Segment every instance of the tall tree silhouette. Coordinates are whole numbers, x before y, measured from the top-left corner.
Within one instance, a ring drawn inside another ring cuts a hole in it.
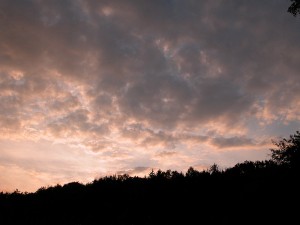
[[[296,133],[292,135],[291,134],[289,139],[284,138],[278,141],[273,141],[273,142],[277,147],[277,149],[271,149],[271,156],[274,162],[275,161],[277,164],[282,165],[286,165],[292,168],[300,168],[300,132],[296,130]]]

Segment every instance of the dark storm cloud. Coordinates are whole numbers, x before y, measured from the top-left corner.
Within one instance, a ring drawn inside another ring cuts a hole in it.
[[[249,118],[263,122],[269,122],[280,118],[284,120],[299,120],[299,114],[296,110],[300,99],[297,85],[300,81],[298,76],[300,52],[298,42],[300,33],[295,19],[286,13],[287,4],[283,1],[175,1],[118,0],[112,1],[41,1],[37,0],[15,1],[2,0],[0,4],[0,40],[1,104],[0,119],[2,126],[21,130],[25,127],[34,127],[55,136],[66,135],[82,135],[84,142],[102,143],[103,137],[118,133],[122,136],[130,135],[131,131],[124,135],[124,127],[131,122],[138,123],[145,127],[144,132],[134,133],[144,146],[164,146],[168,148],[174,148],[176,140],[184,130],[195,132],[201,128],[208,129],[212,126],[234,130],[247,125]]]

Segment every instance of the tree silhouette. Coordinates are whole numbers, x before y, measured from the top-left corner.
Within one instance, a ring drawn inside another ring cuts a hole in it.
[[[160,170],[150,172],[149,176],[142,177],[132,177],[127,174],[106,176],[85,184],[73,182],[67,184],[40,188],[34,193],[24,193],[17,190],[11,193],[0,192],[0,224],[11,225],[19,224],[30,225],[72,225],[76,224],[87,225],[105,224],[116,225],[146,225],[155,224],[159,225],[196,224],[292,224],[299,220],[298,208],[294,206],[300,199],[299,172],[293,168],[299,168],[300,156],[300,134],[298,131],[288,139],[284,139],[274,142],[276,149],[271,149],[272,156],[271,160],[259,161],[246,161],[237,164],[231,168],[221,169],[216,163],[203,171],[198,171],[191,166],[186,173],[168,170],[164,171]]]
[[[199,173],[199,172],[192,167],[189,167],[189,168],[186,173],[186,177],[197,177]]]
[[[215,163],[209,168],[208,172],[211,174],[216,174],[221,172],[219,166]]]
[[[293,15],[296,16],[298,14],[300,14],[300,0],[291,0],[292,2],[292,3],[289,7],[287,11]]]
[[[275,162],[280,165],[285,165],[292,168],[300,168],[300,132],[296,130],[296,133],[292,135],[291,134],[289,139],[284,138],[278,141],[273,141],[273,142],[277,147],[277,149],[271,149],[271,156],[274,162]]]

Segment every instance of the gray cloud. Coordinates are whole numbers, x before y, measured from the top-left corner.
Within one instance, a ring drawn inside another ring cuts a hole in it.
[[[213,138],[211,141],[212,144],[220,148],[237,147],[251,146],[255,146],[257,144],[252,139],[245,137],[232,137],[228,138],[220,137],[215,137],[217,138]]]

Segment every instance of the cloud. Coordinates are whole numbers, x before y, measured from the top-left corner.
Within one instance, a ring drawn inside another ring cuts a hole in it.
[[[283,49],[289,49],[289,42],[297,38],[297,33],[287,37],[274,37],[261,49],[260,41],[267,40],[270,34],[279,33],[266,24],[255,25],[260,22],[254,17],[249,17],[245,12],[247,6],[250,10],[267,6],[262,3],[258,8],[257,3],[245,5],[231,2],[224,5],[208,3],[173,3],[147,2],[137,3],[116,1],[96,3],[91,1],[62,3],[58,2],[44,3],[33,1],[15,6],[5,0],[2,5],[13,12],[10,16],[3,11],[2,16],[7,24],[13,23],[18,24],[22,22],[22,26],[7,30],[7,36],[3,37],[4,51],[9,60],[3,67],[17,69],[25,73],[26,83],[24,89],[30,88],[35,96],[46,89],[61,92],[65,85],[75,86],[79,84],[84,88],[78,94],[82,98],[89,96],[93,101],[85,103],[99,116],[109,117],[109,121],[123,120],[124,116],[149,123],[153,126],[168,129],[181,125],[195,123],[203,125],[212,120],[217,121],[221,124],[229,124],[243,122],[242,117],[248,112],[258,111],[257,118],[261,120],[278,117],[271,108],[280,107],[280,115],[286,115],[286,119],[293,117],[277,102],[273,101],[279,91],[275,84],[282,81],[271,65],[277,62],[276,67],[283,71],[287,69],[282,62]],[[55,101],[51,110],[74,107],[69,100],[63,102]],[[294,75],[298,68],[295,63],[291,63],[289,80],[298,78]],[[253,89],[268,92],[257,97],[257,92],[251,93]],[[272,14],[260,11],[257,14],[270,18]],[[17,38],[21,29],[25,29],[22,40]],[[85,106],[73,97],[77,108]],[[38,78],[40,73],[50,77],[46,80]],[[58,79],[57,88],[48,85]],[[26,14],[28,8],[35,9],[33,14]],[[263,103],[258,101],[261,96],[267,100]],[[260,113],[264,111],[272,111],[271,115]],[[270,7],[279,8],[276,4],[272,3]],[[276,44],[280,46],[279,50],[272,47]],[[242,24],[247,24],[247,29],[243,28]],[[291,32],[291,28],[281,27]],[[292,93],[283,98],[288,99]],[[111,119],[113,111],[116,115]],[[127,9],[125,13],[121,8]],[[151,12],[155,12],[155,18]],[[270,54],[277,50],[276,54]]]
[[[177,152],[173,151],[164,151],[160,152],[156,155],[163,158],[166,157],[171,157],[177,154]]]
[[[239,148],[252,146],[256,146],[255,140],[245,137],[240,137],[234,136],[236,137],[231,137],[227,138],[223,137],[219,137],[213,138],[210,143],[219,148],[229,148],[233,147],[234,148],[238,147]]]
[[[149,174],[152,169],[152,168],[140,166],[141,167],[136,167],[132,169],[117,171],[116,175],[117,174],[120,175],[127,174],[131,176],[147,176]]]
[[[210,156],[205,150],[240,148],[263,148],[260,139],[255,133],[254,128],[266,138],[281,132],[285,136],[287,128],[274,131],[268,128],[280,124],[297,124],[299,120],[299,69],[300,47],[298,43],[300,34],[297,21],[286,12],[289,3],[277,1],[265,1],[237,2],[232,0],[216,2],[204,1],[131,1],[127,0],[105,1],[44,1],[32,0],[16,2],[1,0],[0,5],[0,30],[5,30],[0,37],[0,129],[1,139],[39,141],[46,140],[52,143],[62,143],[75,148],[80,148],[86,154],[100,155],[109,162],[116,160],[115,171],[139,166],[138,160],[152,167],[176,166],[181,169],[179,161],[201,165],[206,163],[195,161],[190,158]],[[159,157],[157,152],[174,153],[171,158],[175,160],[173,164],[167,157]],[[201,149],[202,155],[193,155],[192,149]]]

